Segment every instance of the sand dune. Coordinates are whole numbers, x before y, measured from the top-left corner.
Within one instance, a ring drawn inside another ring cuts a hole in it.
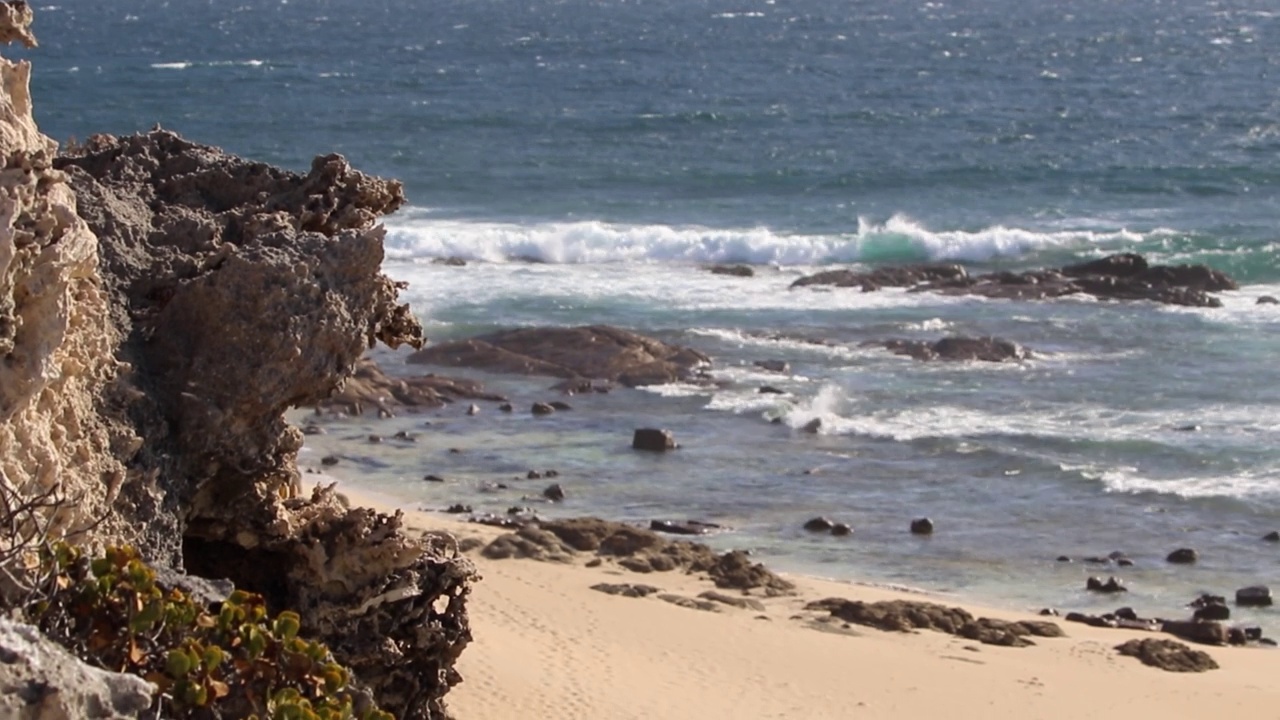
[[[489,560],[472,553],[483,579],[474,589],[469,603],[475,638],[457,665],[465,680],[449,694],[449,706],[460,720],[551,718],[697,718],[1079,718],[1095,716],[1197,718],[1236,715],[1262,718],[1273,714],[1280,697],[1278,652],[1255,648],[1206,648],[1222,669],[1198,674],[1164,672],[1119,655],[1112,648],[1130,638],[1149,634],[1061,623],[1069,637],[1040,639],[1029,648],[994,647],[936,632],[896,633],[815,621],[817,613],[802,611],[808,600],[833,596],[869,601],[898,598],[923,599],[964,606],[977,616],[1031,620],[1028,615],[870,587],[792,576],[800,591],[797,597],[763,598],[765,612],[727,607],[711,612],[681,607],[651,596],[631,599],[589,589],[599,582],[645,583],[691,599],[712,585],[680,572],[639,575],[606,563],[598,568],[523,560]],[[488,539],[502,532],[427,513],[405,511],[408,526]],[[386,499],[341,487],[358,504],[390,507]]]

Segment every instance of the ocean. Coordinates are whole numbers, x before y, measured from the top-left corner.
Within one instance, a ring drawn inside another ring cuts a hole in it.
[[[1116,608],[1174,615],[1197,594],[1279,581],[1280,545],[1259,539],[1280,526],[1280,310],[1255,300],[1280,291],[1280,14],[1269,1],[761,0],[276,0],[271,2],[183,0],[35,3],[39,48],[4,53],[31,59],[37,123],[59,141],[162,127],[258,160],[304,170],[314,155],[339,151],[363,171],[402,179],[411,205],[389,218],[386,266],[436,342],[516,326],[614,324],[711,354],[716,386],[664,386],[569,399],[575,409],[546,418],[454,406],[422,415],[345,421],[308,440],[304,466],[331,452],[349,459],[332,470],[344,480],[419,507],[464,502],[499,513],[542,490],[525,472],[555,468],[569,497],[542,514],[710,520],[730,527],[708,542],[751,549],[773,567],[829,577],[908,585],[1014,607]],[[1055,266],[1134,250],[1159,263],[1207,263],[1241,282],[1212,309],[1088,301],[1019,302],[902,292],[788,287],[802,275],[837,265],[956,260],[977,271]],[[1036,359],[1009,365],[919,363],[861,344],[883,338],[936,339],[950,334],[997,335],[1030,347]],[[628,449],[632,428],[671,427],[684,448],[655,458]],[[553,397],[550,380],[483,376],[520,406]],[[1085,577],[1116,573],[1132,590],[1121,599],[1086,594]],[[854,526],[846,539],[805,533],[799,526],[820,514]],[[1079,559],[1125,551],[1136,565],[1112,569]],[[1196,566],[1169,566],[1163,557],[1180,546],[1201,552]],[[709,263],[751,264],[751,279],[710,274]],[[936,521],[933,537],[911,537],[906,525],[920,515]],[[385,351],[379,357],[394,372],[426,372]],[[417,434],[417,443],[367,443],[401,429]],[[783,375],[753,366],[766,358],[790,363]],[[464,268],[431,263],[443,255],[467,259]],[[799,431],[815,417],[824,420],[818,435]],[[1237,614],[1267,622],[1267,610]]]

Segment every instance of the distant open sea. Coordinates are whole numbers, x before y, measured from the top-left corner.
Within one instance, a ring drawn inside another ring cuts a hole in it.
[[[411,206],[389,219],[387,274],[410,283],[406,295],[436,341],[516,326],[610,323],[697,348],[715,357],[716,388],[669,386],[572,399],[574,410],[543,419],[451,408],[430,415],[334,425],[303,456],[342,452],[344,478],[415,504],[467,503],[499,512],[542,487],[530,480],[493,494],[483,488],[533,469],[557,468],[569,499],[545,513],[634,519],[699,517],[734,527],[711,542],[752,548],[774,566],[828,576],[917,585],[1016,606],[1115,607],[1172,613],[1198,593],[1280,581],[1280,545],[1259,540],[1280,521],[1280,310],[1254,301],[1280,291],[1280,20],[1274,0],[1043,0],[434,0],[73,0],[36,5],[39,49],[5,53],[32,59],[37,122],[58,140],[163,127],[259,160],[304,170],[314,155],[337,150],[365,171],[403,179]],[[1059,265],[1118,251],[1137,251],[1160,263],[1208,263],[1241,281],[1216,310],[1084,301],[1014,302],[881,291],[787,289],[801,275],[834,264],[959,260],[978,270]],[[863,340],[995,334],[1029,346],[1040,357],[1021,365],[928,365],[859,346]],[[1121,601],[1087,596],[1084,577],[1110,570],[1054,560],[1121,550],[1137,562],[1119,573],[1133,591]],[[670,426],[685,448],[665,457],[636,456],[627,445],[638,425]],[[548,381],[487,377],[520,404],[549,397]],[[848,539],[805,534],[799,525],[816,514],[852,523]],[[370,446],[364,436],[404,428],[420,433],[418,444]],[[707,274],[705,263],[751,263],[754,279]],[[1164,555],[1184,545],[1202,553],[1196,567],[1167,566]],[[910,537],[907,521],[926,514],[938,524],[933,538]],[[783,376],[758,370],[752,362],[777,357],[792,365]],[[465,268],[430,264],[439,255],[468,258]],[[818,436],[797,431],[816,416],[824,420]],[[765,382],[788,394],[758,394]],[[428,471],[451,482],[422,483]]]

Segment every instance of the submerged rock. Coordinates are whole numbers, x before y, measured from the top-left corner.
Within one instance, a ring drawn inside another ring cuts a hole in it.
[[[407,362],[437,365],[478,368],[491,371],[531,375],[547,375],[564,378],[614,381],[627,386],[654,385],[695,379],[693,371],[710,363],[710,358],[692,349],[672,345],[628,331],[608,326],[597,325],[566,328],[523,328],[432,346],[411,355]]]
[[[755,274],[754,269],[746,265],[715,265],[706,269],[713,274],[739,277],[753,277]]]

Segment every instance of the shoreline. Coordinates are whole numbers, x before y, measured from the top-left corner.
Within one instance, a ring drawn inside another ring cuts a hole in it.
[[[920,717],[944,710],[955,717],[1077,718],[1103,707],[1111,711],[1128,708],[1166,717],[1201,717],[1232,710],[1264,713],[1280,696],[1271,679],[1280,668],[1280,654],[1259,648],[1203,647],[1222,668],[1204,673],[1168,673],[1115,653],[1114,647],[1132,638],[1170,638],[1167,634],[1091,627],[1054,618],[1067,637],[1035,639],[1035,647],[998,647],[935,631],[900,633],[819,620],[819,613],[803,610],[806,602],[833,596],[870,602],[883,600],[936,601],[965,608],[975,615],[1013,621],[1046,619],[954,598],[783,573],[798,588],[795,596],[753,598],[763,603],[764,611],[723,606],[711,613],[662,601],[655,596],[635,598],[610,595],[590,589],[597,582],[647,584],[688,599],[714,587],[711,583],[680,571],[638,575],[607,563],[587,568],[584,555],[564,564],[520,559],[492,560],[468,551],[481,576],[468,599],[474,638],[456,666],[465,680],[446,697],[451,709],[462,720],[528,717],[613,718]],[[445,532],[483,544],[508,531],[401,507],[393,499],[339,479],[337,489],[353,503],[389,512],[401,511],[409,532]],[[304,483],[333,482],[335,478],[308,475]]]

